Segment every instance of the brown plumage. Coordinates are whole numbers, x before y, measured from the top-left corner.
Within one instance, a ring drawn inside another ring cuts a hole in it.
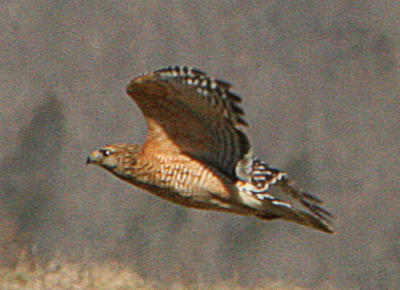
[[[248,125],[243,118],[244,112],[239,106],[241,98],[230,91],[231,84],[210,78],[204,72],[186,67],[170,67],[134,78],[127,87],[127,91],[145,115],[148,129],[146,140],[143,145],[113,144],[92,152],[86,162],[97,164],[124,180],[161,197],[184,206],[202,209],[217,210],[267,219],[281,218],[314,228],[329,233],[334,232],[329,225],[331,214],[320,206],[321,200],[303,191],[296,189],[286,174],[276,169],[271,168],[260,160],[253,157],[248,138],[242,128]],[[273,193],[274,188],[279,190]]]

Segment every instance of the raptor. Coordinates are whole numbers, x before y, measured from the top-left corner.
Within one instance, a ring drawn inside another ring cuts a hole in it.
[[[211,78],[206,73],[194,68],[177,66],[162,69],[136,77],[127,85],[127,93],[137,104],[145,116],[148,131],[144,145],[134,145],[118,143],[102,147],[92,152],[87,159],[87,164],[96,164],[123,180],[172,202],[191,208],[222,211],[247,216],[253,216],[268,220],[281,218],[328,233],[332,233],[331,221],[332,215],[322,207],[320,199],[302,190],[296,188],[286,173],[271,167],[253,155],[253,151],[244,129],[248,125],[244,118],[244,113],[239,105],[241,98],[231,91],[231,85],[227,82]]]

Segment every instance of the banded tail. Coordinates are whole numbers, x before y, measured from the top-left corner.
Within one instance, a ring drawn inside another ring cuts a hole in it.
[[[242,195],[249,195],[257,200],[246,203],[260,212],[255,215],[262,219],[273,219],[280,218],[295,222],[328,233],[334,233],[330,225],[333,215],[321,206],[322,202],[320,199],[302,190],[296,189],[287,174],[276,169],[270,167],[265,163],[258,159],[254,159],[246,182],[239,181],[237,185]]]

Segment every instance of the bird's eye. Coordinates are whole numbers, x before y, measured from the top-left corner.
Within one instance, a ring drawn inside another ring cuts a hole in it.
[[[101,150],[101,154],[102,153],[104,157],[110,156],[112,152],[110,151],[112,150],[110,150],[104,149],[106,150]]]

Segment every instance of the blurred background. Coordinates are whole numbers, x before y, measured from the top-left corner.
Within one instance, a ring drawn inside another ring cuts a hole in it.
[[[269,279],[287,280],[304,287],[371,288],[400,288],[400,167],[400,94],[399,79],[400,4],[396,1],[311,1],[116,1],[101,3],[93,1],[13,1],[0,2],[0,253],[0,263],[11,266],[18,257],[18,248],[25,244],[34,245],[35,255],[45,262],[59,255],[73,260],[98,261],[115,260],[133,269],[142,276],[166,282],[176,279],[201,282],[235,278],[243,285],[258,285]],[[288,171],[300,186],[322,198],[327,208],[336,215],[336,235],[327,235],[284,221],[266,222],[258,219],[213,212],[204,212],[175,206],[118,180],[102,169],[85,166],[86,155],[93,149],[114,142],[142,143],[146,132],[143,115],[125,93],[125,85],[136,75],[176,63],[193,66],[234,84],[234,91],[243,97],[243,106],[251,126],[248,131],[257,155],[271,165]]]

